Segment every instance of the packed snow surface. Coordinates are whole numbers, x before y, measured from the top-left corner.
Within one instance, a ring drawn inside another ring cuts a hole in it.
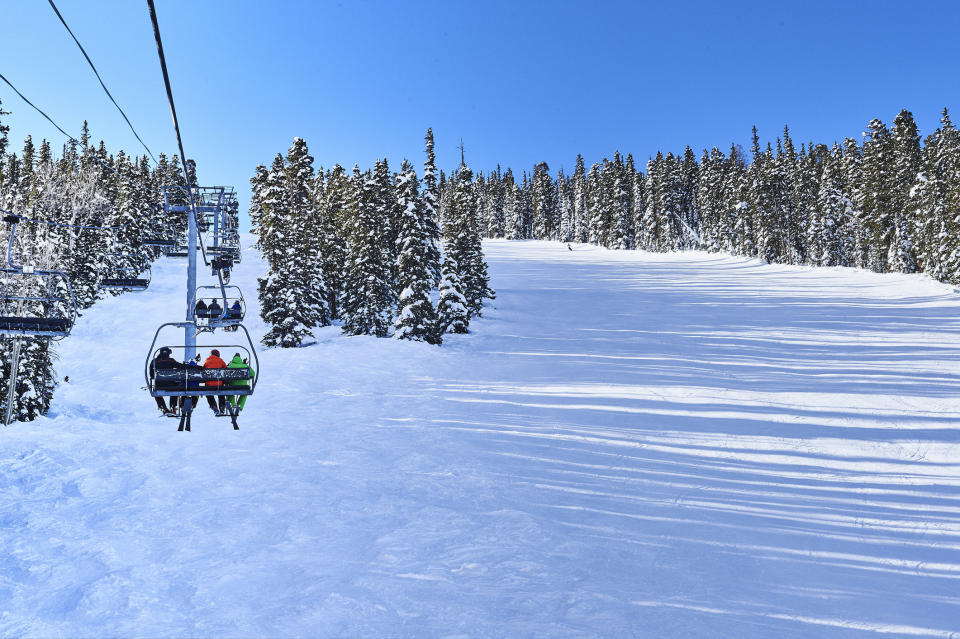
[[[765,265],[753,260],[700,253],[647,254],[550,243],[490,241],[485,244],[497,299],[468,336],[449,337],[442,348],[388,339],[341,336],[336,327],[318,331],[316,344],[296,350],[259,350],[262,379],[235,431],[201,402],[192,433],[179,433],[142,389],[144,360],[158,323],[183,317],[184,262],[160,261],[148,292],[107,299],[85,314],[60,349],[60,385],[50,417],[0,430],[0,636],[290,637],[960,637],[960,302],[950,288],[919,276]],[[256,341],[265,330],[256,313],[256,278],[265,267],[249,248],[233,278],[248,296],[248,326]],[[215,344],[236,343],[236,334],[218,334]]]

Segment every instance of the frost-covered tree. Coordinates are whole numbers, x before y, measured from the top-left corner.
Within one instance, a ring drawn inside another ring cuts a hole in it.
[[[384,200],[385,195],[378,177],[383,171],[382,162],[378,161],[375,171],[362,175],[358,166],[354,167],[352,179],[353,195],[351,206],[352,225],[349,242],[349,269],[347,273],[343,306],[343,332],[350,335],[368,334],[383,337],[388,334],[392,325],[394,295],[392,278],[394,266],[391,262],[392,248],[387,246],[389,235],[384,233],[389,223],[389,208],[393,204]]]
[[[288,205],[286,168],[283,155],[278,153],[271,167],[261,194],[262,211],[259,217],[257,246],[268,265],[268,272],[258,279],[258,291],[261,317],[270,328],[261,340],[263,344],[273,347],[299,347],[312,337],[313,317],[301,300],[301,284],[297,278],[291,276],[290,270],[297,267],[296,243],[298,238]]]
[[[437,341],[444,333],[468,333],[470,315],[467,308],[467,302],[463,292],[463,287],[458,274],[459,267],[454,258],[449,255],[444,257],[437,312],[438,317],[437,330]]]
[[[418,193],[417,175],[411,165],[405,159],[396,178],[396,189],[399,214],[398,218],[397,265],[399,295],[398,312],[395,324],[394,338],[439,343],[441,333],[437,330],[437,314],[431,299],[431,293],[434,287],[427,259],[430,241],[426,230],[423,209]]]

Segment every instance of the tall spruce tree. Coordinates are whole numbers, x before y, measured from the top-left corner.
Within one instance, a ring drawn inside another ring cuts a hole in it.
[[[394,338],[440,343],[442,333],[438,331],[436,310],[431,299],[431,293],[434,287],[427,260],[430,241],[425,225],[423,209],[418,192],[417,176],[412,166],[405,159],[396,178],[396,190],[400,214],[398,218],[397,265],[399,296],[399,310],[395,325]]]
[[[392,325],[393,305],[393,286],[392,275],[394,267],[389,261],[393,250],[386,245],[389,236],[383,232],[389,223],[389,215],[378,175],[384,171],[379,160],[375,171],[362,175],[358,166],[354,167],[352,179],[353,195],[351,206],[352,225],[349,243],[349,270],[347,274],[343,307],[343,332],[350,335],[368,334],[383,337],[387,336]]]

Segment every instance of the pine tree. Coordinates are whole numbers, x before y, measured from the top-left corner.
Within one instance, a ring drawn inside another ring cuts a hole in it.
[[[848,218],[849,203],[843,192],[842,169],[841,170],[842,152],[840,146],[835,144],[832,152],[824,156],[823,161],[822,177],[820,181],[815,211],[810,228],[809,254],[811,263],[821,266],[838,266],[844,264],[846,246],[844,240]]]
[[[556,202],[554,198],[554,187],[549,174],[549,168],[546,162],[540,162],[535,166],[533,175],[532,188],[532,238],[546,240],[556,239],[558,225],[557,221],[558,217]]]
[[[493,291],[490,287],[486,263],[484,259],[473,191],[473,171],[463,163],[459,169],[451,178],[451,195],[449,220],[444,229],[444,254],[457,264],[469,315],[473,317],[482,313],[483,299],[495,297]]]
[[[845,138],[843,145],[843,158],[841,164],[842,180],[846,187],[845,195],[848,200],[849,215],[848,220],[849,229],[844,235],[844,253],[847,257],[848,265],[860,268],[867,268],[868,258],[868,230],[866,220],[866,213],[864,209],[862,159],[861,149],[855,140],[851,138]]]
[[[560,220],[559,239],[563,242],[570,242],[574,241],[574,208],[573,195],[570,180],[564,176],[562,169],[558,172],[556,183],[555,198],[558,203]]]
[[[389,222],[380,182],[377,176],[383,172],[382,163],[378,161],[375,172],[361,173],[358,166],[354,167],[352,181],[354,191],[351,206],[352,225],[349,242],[349,270],[347,274],[343,307],[343,333],[350,335],[368,334],[384,338],[388,333],[392,324],[393,296],[392,265],[390,261],[391,249],[386,246],[387,237],[383,232]]]
[[[573,240],[579,242],[587,242],[590,240],[589,229],[589,222],[587,201],[588,191],[586,173],[582,156],[578,154],[576,162],[576,166],[573,178],[573,195],[574,207]]]
[[[522,197],[519,186],[515,181],[511,170],[509,168],[504,175],[503,181],[504,189],[504,213],[505,231],[504,238],[511,240],[522,239],[522,222],[521,215]]]
[[[904,109],[896,116],[891,134],[892,184],[889,185],[893,227],[887,259],[890,269],[897,272],[912,273],[917,271],[916,247],[913,232],[916,224],[910,205],[910,192],[916,182],[920,170],[921,156],[920,137],[912,114]]]
[[[437,328],[437,314],[430,297],[433,286],[432,277],[427,266],[427,257],[430,240],[425,229],[423,209],[419,196],[416,173],[410,164],[405,159],[397,176],[396,189],[400,213],[398,235],[398,286],[401,290],[399,297],[399,311],[395,326],[394,338],[439,343],[442,335]]]
[[[428,129],[425,137],[426,151],[427,158],[424,164],[424,170],[422,200],[424,227],[429,242],[426,258],[426,265],[434,282],[438,284],[441,274],[441,253],[440,249],[441,235],[441,230],[438,222],[440,213],[438,209],[439,201],[439,195],[436,177],[436,172],[434,148],[434,139],[432,129]]]
[[[440,286],[439,291],[437,333],[436,339],[439,344],[442,334],[449,333],[460,334],[468,332],[470,315],[467,309],[467,302],[463,292],[463,287],[458,275],[459,267],[453,257],[447,255],[444,259]]]
[[[313,191],[316,186],[313,159],[304,140],[297,136],[288,151],[285,164],[285,178],[284,207],[289,226],[288,233],[287,259],[290,270],[286,273],[290,286],[295,289],[298,300],[297,312],[299,321],[309,329],[330,325],[331,319],[327,292],[322,269],[322,256],[324,240],[319,207],[313,198]]]
[[[889,130],[878,118],[870,121],[863,146],[861,200],[866,241],[868,249],[867,267],[877,272],[887,272],[889,268],[888,257],[896,223],[894,217],[892,191],[890,187],[893,180],[891,156],[892,152],[892,143]]]
[[[291,269],[297,268],[296,242],[298,238],[288,205],[286,168],[283,155],[278,153],[269,171],[263,191],[259,218],[257,247],[268,264],[267,275],[258,279],[258,291],[261,317],[270,328],[262,339],[262,343],[271,347],[297,347],[313,336],[311,330],[312,318],[302,303],[299,283],[291,275]]]
[[[320,263],[323,276],[327,289],[327,302],[332,318],[341,318],[342,301],[345,295],[348,257],[349,216],[349,205],[352,187],[346,172],[342,166],[336,163],[327,175],[320,202],[320,230],[323,240],[320,252]],[[315,187],[315,200],[319,197]]]

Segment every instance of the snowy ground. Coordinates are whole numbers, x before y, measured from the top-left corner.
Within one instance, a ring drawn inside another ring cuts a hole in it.
[[[60,376],[67,375],[50,418],[0,430],[0,636],[644,637],[960,637],[960,303],[949,288],[918,277],[762,265],[754,261],[706,254],[653,255],[547,243],[488,242],[486,246],[498,300],[471,335],[451,339],[443,348],[320,331],[318,345],[295,351],[261,351],[262,382],[235,432],[202,405],[192,433],[176,433],[176,422],[161,418],[142,387],[144,358],[158,323],[182,317],[183,263],[158,263],[151,291],[104,301],[85,316],[61,347]],[[256,254],[248,250],[234,278],[255,305]],[[264,331],[257,318],[248,324],[256,338]]]

